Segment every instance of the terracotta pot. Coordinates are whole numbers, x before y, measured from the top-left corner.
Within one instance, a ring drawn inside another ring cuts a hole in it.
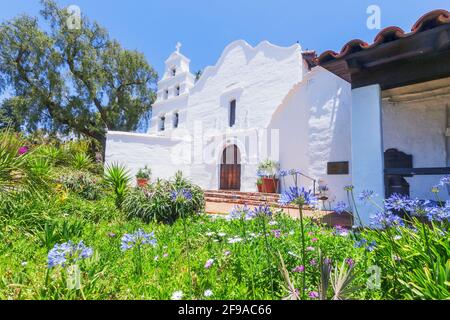
[[[137,181],[138,187],[146,187],[148,185],[149,179],[143,178],[137,178]]]
[[[263,180],[262,191],[266,193],[277,193],[278,189],[278,187],[279,179],[267,178],[263,178]]]
[[[261,184],[257,184],[258,192],[262,192],[263,188],[263,185]]]

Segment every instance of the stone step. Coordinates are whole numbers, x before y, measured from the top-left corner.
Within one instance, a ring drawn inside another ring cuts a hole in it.
[[[260,193],[252,192],[247,192],[227,191],[223,191],[207,190],[204,192],[205,196],[205,197],[230,198],[238,199],[242,198],[253,199],[258,199],[270,201],[278,201],[281,195],[277,194]]]
[[[205,198],[208,199],[212,198],[217,199],[221,199],[236,200],[236,201],[240,200],[244,200],[264,202],[274,202],[278,203],[279,199],[278,197],[274,198],[270,197],[264,197],[252,195],[244,196],[246,195],[226,196],[218,194],[205,194]]]
[[[275,201],[262,201],[247,199],[237,199],[217,198],[213,198],[209,197],[204,199],[208,202],[225,203],[227,203],[239,205],[252,205],[256,206],[263,205],[267,205],[271,206],[280,207],[279,203]]]
[[[273,207],[284,208],[291,208],[296,209],[297,207],[292,205],[286,206],[281,206],[279,203],[280,194],[274,194],[251,192],[229,191],[215,190],[204,190],[205,198],[206,202],[213,203],[220,203],[234,205],[244,205],[253,206],[268,205]]]

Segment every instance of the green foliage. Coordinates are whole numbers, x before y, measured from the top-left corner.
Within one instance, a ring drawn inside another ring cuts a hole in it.
[[[91,157],[87,154],[83,152],[79,152],[75,154],[74,154],[71,160],[71,166],[76,170],[89,170],[93,165],[93,161]]]
[[[82,16],[81,28],[72,30],[67,27],[69,13],[63,8],[58,7],[54,1],[42,0],[41,21],[36,17],[22,15],[0,24],[0,78],[4,87],[9,89],[14,95],[3,102],[0,114],[0,127],[6,120],[16,127],[24,126],[29,132],[35,130],[38,126],[49,132],[73,133],[94,139],[104,147],[106,128],[113,130],[132,131],[136,129],[142,117],[147,115],[155,98],[156,73],[146,61],[142,53],[125,49],[116,41],[110,38],[106,30],[95,23],[90,22],[86,16]],[[42,29],[39,22],[47,23]]]
[[[148,223],[153,220],[168,223],[172,223],[180,217],[180,213],[177,209],[176,204],[172,198],[172,192],[183,189],[189,190],[192,196],[192,200],[187,203],[186,212],[190,215],[195,215],[204,211],[205,203],[203,192],[198,186],[194,185],[184,178],[179,173],[173,180],[158,180],[147,188],[137,188],[130,191],[126,196],[122,205],[122,209],[129,219],[138,218]]]
[[[41,231],[37,232],[37,236],[41,243],[41,245],[47,248],[49,251],[55,244],[67,242],[72,239],[79,238],[82,234],[83,229],[85,222],[82,220],[62,220],[48,220],[45,224]]]
[[[5,196],[14,192],[42,192],[47,191],[50,181],[50,163],[45,159],[37,157],[26,146],[26,141],[19,135],[15,134],[8,129],[0,132],[0,195]]]
[[[66,159],[66,156],[62,149],[57,147],[57,146],[50,144],[46,145],[42,145],[42,146],[37,148],[35,152],[37,157],[41,157],[45,159],[50,162],[53,166],[60,165],[64,163]]]
[[[101,179],[94,175],[86,171],[79,171],[64,170],[60,174],[58,181],[64,188],[70,191],[75,193],[83,198],[87,200],[96,200],[100,198],[103,194],[103,190],[101,183]]]
[[[106,166],[105,171],[104,179],[106,184],[114,191],[116,199],[116,204],[118,208],[120,208],[124,199],[125,195],[128,190],[131,179],[128,171],[125,166],[121,165],[117,163],[113,163]]]
[[[258,171],[262,173],[264,176],[269,177],[276,177],[277,174],[280,167],[280,165],[278,162],[268,159],[263,161],[258,165]]]
[[[372,257],[374,263],[382,268],[382,287],[383,297],[387,299],[450,299],[450,248],[447,227],[435,224],[428,226],[415,219],[409,227],[401,227],[382,232],[375,230],[366,231],[363,235],[371,241],[376,241],[377,245]]]
[[[146,166],[143,168],[139,169],[136,175],[136,178],[141,179],[150,179],[152,173],[151,169]]]

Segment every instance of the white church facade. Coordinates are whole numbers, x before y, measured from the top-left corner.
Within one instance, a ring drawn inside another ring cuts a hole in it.
[[[450,40],[450,12],[443,10],[435,10],[421,17],[408,33],[397,27],[390,27],[380,31],[371,45],[357,39],[349,41],[339,53],[328,51],[314,59],[297,44],[290,47],[279,47],[265,41],[253,47],[241,39],[227,46],[215,65],[206,68],[198,80],[189,70],[190,60],[180,52],[180,47],[167,58],[165,72],[158,85],[158,95],[154,105],[150,127],[147,133],[107,132],[106,161],[124,163],[133,174],[146,165],[152,167],[153,179],[171,177],[179,170],[205,190],[231,189],[252,192],[257,191],[257,165],[267,159],[278,161],[282,170],[296,169],[314,180],[318,186],[326,186],[331,208],[337,201],[347,201],[345,185],[354,185],[356,194],[363,190],[375,190],[379,204],[385,196],[398,193],[421,199],[435,199],[432,189],[444,175],[450,175]],[[374,210],[360,202],[360,214],[366,224]],[[299,183],[304,187],[312,189],[314,185],[310,179],[302,178]],[[450,200],[450,190],[444,190],[439,195],[440,200]],[[288,176],[282,190],[291,184]],[[231,169],[224,174],[227,164]]]
[[[350,161],[350,88],[350,84],[321,67],[310,68],[298,43],[290,47],[279,47],[265,41],[254,47],[241,40],[227,46],[215,66],[206,68],[197,82],[189,67],[190,60],[180,53],[179,46],[166,61],[165,73],[158,84],[157,99],[153,107],[151,123],[148,133],[142,134],[119,132],[108,132],[106,161],[124,163],[133,173],[148,164],[153,172],[153,178],[169,178],[179,170],[205,190],[234,189],[251,192],[257,191],[257,164],[267,159],[278,161],[282,170],[297,169],[329,188],[330,200],[342,200],[346,196],[342,186],[352,183],[350,172],[334,175],[326,174],[329,163]],[[240,165],[237,185],[227,186],[221,179],[221,166],[226,163]],[[313,188],[312,181],[302,177],[300,183],[307,188]],[[288,176],[285,184],[281,183],[281,189],[292,183]]]

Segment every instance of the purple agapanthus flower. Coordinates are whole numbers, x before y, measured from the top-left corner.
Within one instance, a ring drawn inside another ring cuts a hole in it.
[[[192,194],[190,190],[186,189],[182,189],[180,190],[172,191],[171,194],[171,200],[175,202],[176,201],[190,201],[192,198]]]
[[[253,212],[254,216],[259,217],[272,217],[273,213],[270,207],[266,205],[261,205],[255,208],[254,208]]]
[[[81,241],[77,244],[74,244],[71,240],[66,243],[61,244],[57,244],[48,252],[48,267],[51,268],[55,267],[59,265],[65,267],[83,259],[91,257],[93,253],[93,249],[85,245],[83,241]]]
[[[335,208],[334,211],[339,214],[341,214],[349,210],[349,209],[346,203],[342,201],[341,201],[337,203]]]
[[[390,211],[380,211],[370,217],[371,221],[371,225],[376,228],[384,229],[396,226],[402,226],[404,225],[402,220],[399,216],[394,214]]]
[[[289,174],[288,171],[284,170],[279,170],[277,175],[280,177],[285,177]]]
[[[122,251],[126,251],[131,249],[137,246],[146,245],[156,246],[157,241],[155,237],[154,232],[149,233],[145,233],[142,229],[139,229],[139,230],[132,234],[124,234],[121,240],[121,249]]]
[[[441,205],[430,205],[426,207],[425,207],[424,211],[427,218],[431,223],[432,221],[437,222],[450,221],[450,201],[446,201],[444,205],[440,206]]]
[[[318,199],[310,190],[308,191],[303,188],[299,189],[298,187],[291,187],[280,196],[279,204],[283,205],[295,204],[298,205],[307,205],[315,207],[318,203]]]
[[[363,190],[358,196],[358,198],[361,202],[362,201],[366,202],[370,200],[374,197],[376,196],[374,191],[370,190]]]
[[[364,248],[368,251],[371,252],[375,249],[376,245],[376,242],[374,241],[370,241],[372,242],[368,243],[367,239],[362,239],[358,241],[356,241],[354,246],[357,248]]]
[[[444,187],[448,185],[450,185],[450,176],[445,176],[442,178],[441,179],[439,183],[440,186]]]
[[[254,212],[246,205],[242,206],[235,206],[231,212],[230,213],[228,217],[231,220],[240,219],[244,218],[246,220],[250,220],[254,218],[255,216]]]
[[[417,199],[411,199],[407,196],[398,194],[394,194],[389,197],[390,198],[385,199],[385,207],[387,210],[402,211],[400,210],[408,211],[408,212],[417,210],[418,206],[420,205],[420,201]]]
[[[315,291],[310,291],[312,292],[309,292],[308,296],[312,299],[318,299],[319,297],[319,293]]]

